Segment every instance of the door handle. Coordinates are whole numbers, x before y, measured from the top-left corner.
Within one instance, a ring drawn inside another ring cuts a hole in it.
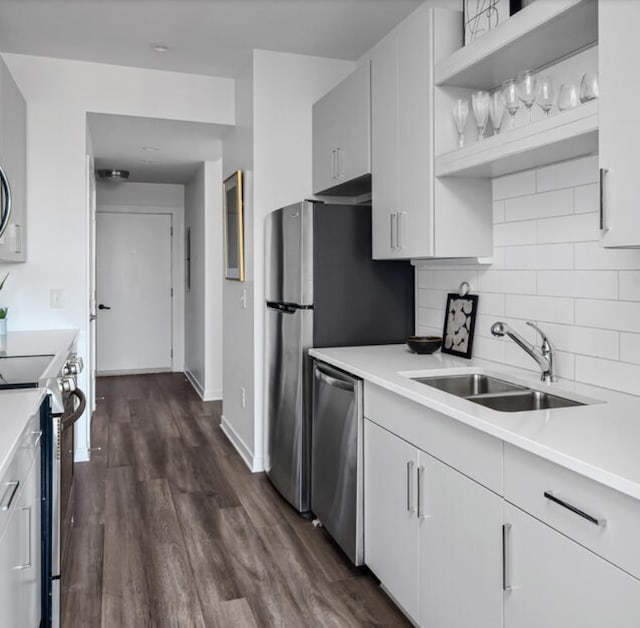
[[[502,588],[505,592],[513,590],[513,588],[509,582],[508,567],[509,560],[508,553],[508,535],[512,526],[508,522],[502,525]]]
[[[104,304],[99,304],[98,307],[99,310],[111,310],[111,308],[110,306],[102,305]]]
[[[606,224],[605,215],[605,200],[604,195],[605,175],[607,174],[608,170],[604,168],[600,168],[599,173],[599,227],[601,231],[605,231],[609,229]]]
[[[411,479],[413,475],[414,462],[412,461],[407,461],[406,465],[407,469],[407,511],[411,513],[417,510],[412,506],[411,491]]]
[[[423,494],[424,488],[423,486],[424,480],[425,467],[421,465],[417,470],[417,518],[420,520],[429,519],[432,515],[424,515],[424,496]]]

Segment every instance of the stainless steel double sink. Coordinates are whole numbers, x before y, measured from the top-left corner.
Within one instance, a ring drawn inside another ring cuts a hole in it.
[[[467,374],[425,377],[412,377],[413,380],[501,412],[518,412],[561,408],[586,405],[585,403],[527,387],[484,374],[476,373]]]

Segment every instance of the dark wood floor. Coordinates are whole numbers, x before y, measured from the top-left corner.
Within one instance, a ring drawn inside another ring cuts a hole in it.
[[[98,406],[93,422],[93,445],[101,447],[89,463],[77,463],[74,484],[74,529],[69,558],[70,570],[62,589],[63,627],[144,628],[314,626],[409,626],[369,575],[351,567],[324,531],[298,516],[277,494],[263,474],[251,474],[220,430],[220,402],[201,402],[182,374],[161,374],[98,379]]]

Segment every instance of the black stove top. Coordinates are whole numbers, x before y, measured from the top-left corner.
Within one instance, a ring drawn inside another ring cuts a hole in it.
[[[49,355],[39,355],[17,356],[0,357],[0,389],[33,388],[39,386],[39,381],[45,370],[53,358],[53,354]]]

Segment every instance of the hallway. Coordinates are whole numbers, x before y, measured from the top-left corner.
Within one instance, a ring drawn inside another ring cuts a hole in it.
[[[232,627],[311,626],[409,626],[404,618],[377,587],[374,577],[351,568],[326,533],[295,514],[273,489],[264,474],[251,474],[219,428],[221,402],[201,402],[182,373],[98,378],[98,406],[93,422],[93,446],[102,448],[92,453],[92,462],[76,464],[73,499],[75,525],[69,559],[70,578],[62,587],[63,627],[142,628]]]

